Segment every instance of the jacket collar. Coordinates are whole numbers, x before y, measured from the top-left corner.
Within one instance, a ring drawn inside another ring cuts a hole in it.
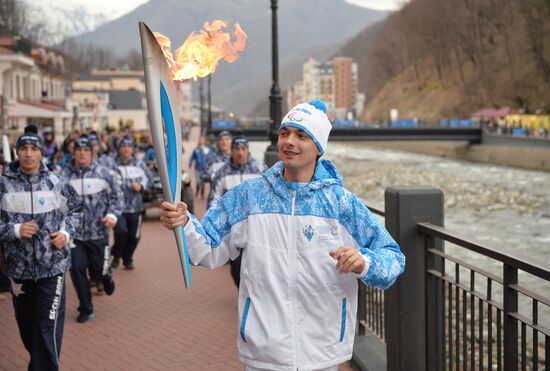
[[[275,193],[283,197],[290,197],[291,193],[290,191],[296,191],[298,196],[305,197],[309,197],[313,195],[314,191],[325,187],[329,187],[333,185],[338,185],[342,186],[342,178],[335,166],[330,160],[321,160],[317,163],[312,180],[310,182],[304,183],[289,182],[285,180],[283,176],[284,166],[282,161],[279,161],[263,174],[263,176],[272,187]]]

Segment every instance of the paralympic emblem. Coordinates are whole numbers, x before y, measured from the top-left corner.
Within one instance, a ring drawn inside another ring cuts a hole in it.
[[[290,113],[288,117],[289,119],[289,120],[297,122],[302,122],[303,120],[303,118],[299,118],[295,117],[298,112],[299,111],[295,111],[291,113]]]

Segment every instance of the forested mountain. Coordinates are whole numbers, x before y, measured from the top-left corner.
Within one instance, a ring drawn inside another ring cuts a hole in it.
[[[390,108],[398,108],[401,117],[416,117],[428,119],[436,119],[442,117],[466,117],[479,108],[508,105],[531,111],[550,109],[550,0],[413,0],[379,24],[365,29],[341,49],[340,54],[354,57],[359,63],[359,90],[366,93],[365,110],[371,112],[375,118],[388,118]]]

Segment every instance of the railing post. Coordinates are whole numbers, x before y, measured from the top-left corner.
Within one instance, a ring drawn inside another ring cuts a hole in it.
[[[503,292],[504,336],[504,348],[503,352],[504,356],[504,370],[509,371],[518,370],[518,320],[510,316],[510,313],[514,313],[518,311],[518,292],[510,287],[510,285],[518,283],[518,269],[505,263],[503,269]]]
[[[406,266],[404,274],[397,281],[385,294],[385,329],[387,348],[387,371],[427,370],[428,364],[428,348],[427,344],[428,314],[426,310],[427,303],[426,298],[427,291],[426,282],[426,260],[423,241],[417,230],[417,222],[429,222],[433,224],[443,226],[444,214],[443,191],[429,187],[400,187],[386,189],[385,196],[385,215],[386,227],[399,245],[406,257]]]
[[[357,330],[357,335],[365,335],[366,331],[364,326],[359,323],[359,322],[367,320],[366,319],[366,309],[365,305],[359,305],[357,311],[357,319],[358,323]],[[358,303],[365,303],[366,299],[366,286],[360,282],[359,281],[358,290]]]

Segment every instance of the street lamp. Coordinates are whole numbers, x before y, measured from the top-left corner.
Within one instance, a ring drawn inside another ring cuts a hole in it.
[[[277,150],[277,142],[278,132],[277,127],[280,123],[282,118],[282,112],[281,103],[282,99],[279,84],[278,61],[278,44],[277,21],[277,0],[271,0],[272,20],[272,84],[269,98],[270,104],[270,124],[268,130],[268,136],[271,143],[267,148],[264,157],[264,161],[269,167],[276,163],[278,159]]]
[[[212,129],[212,113],[211,94],[211,86],[212,74],[209,74],[208,77],[208,122],[207,133],[210,133]]]
[[[199,95],[200,115],[200,131],[201,135],[205,135],[206,133],[204,106],[204,102],[203,81],[202,79],[199,79]]]

